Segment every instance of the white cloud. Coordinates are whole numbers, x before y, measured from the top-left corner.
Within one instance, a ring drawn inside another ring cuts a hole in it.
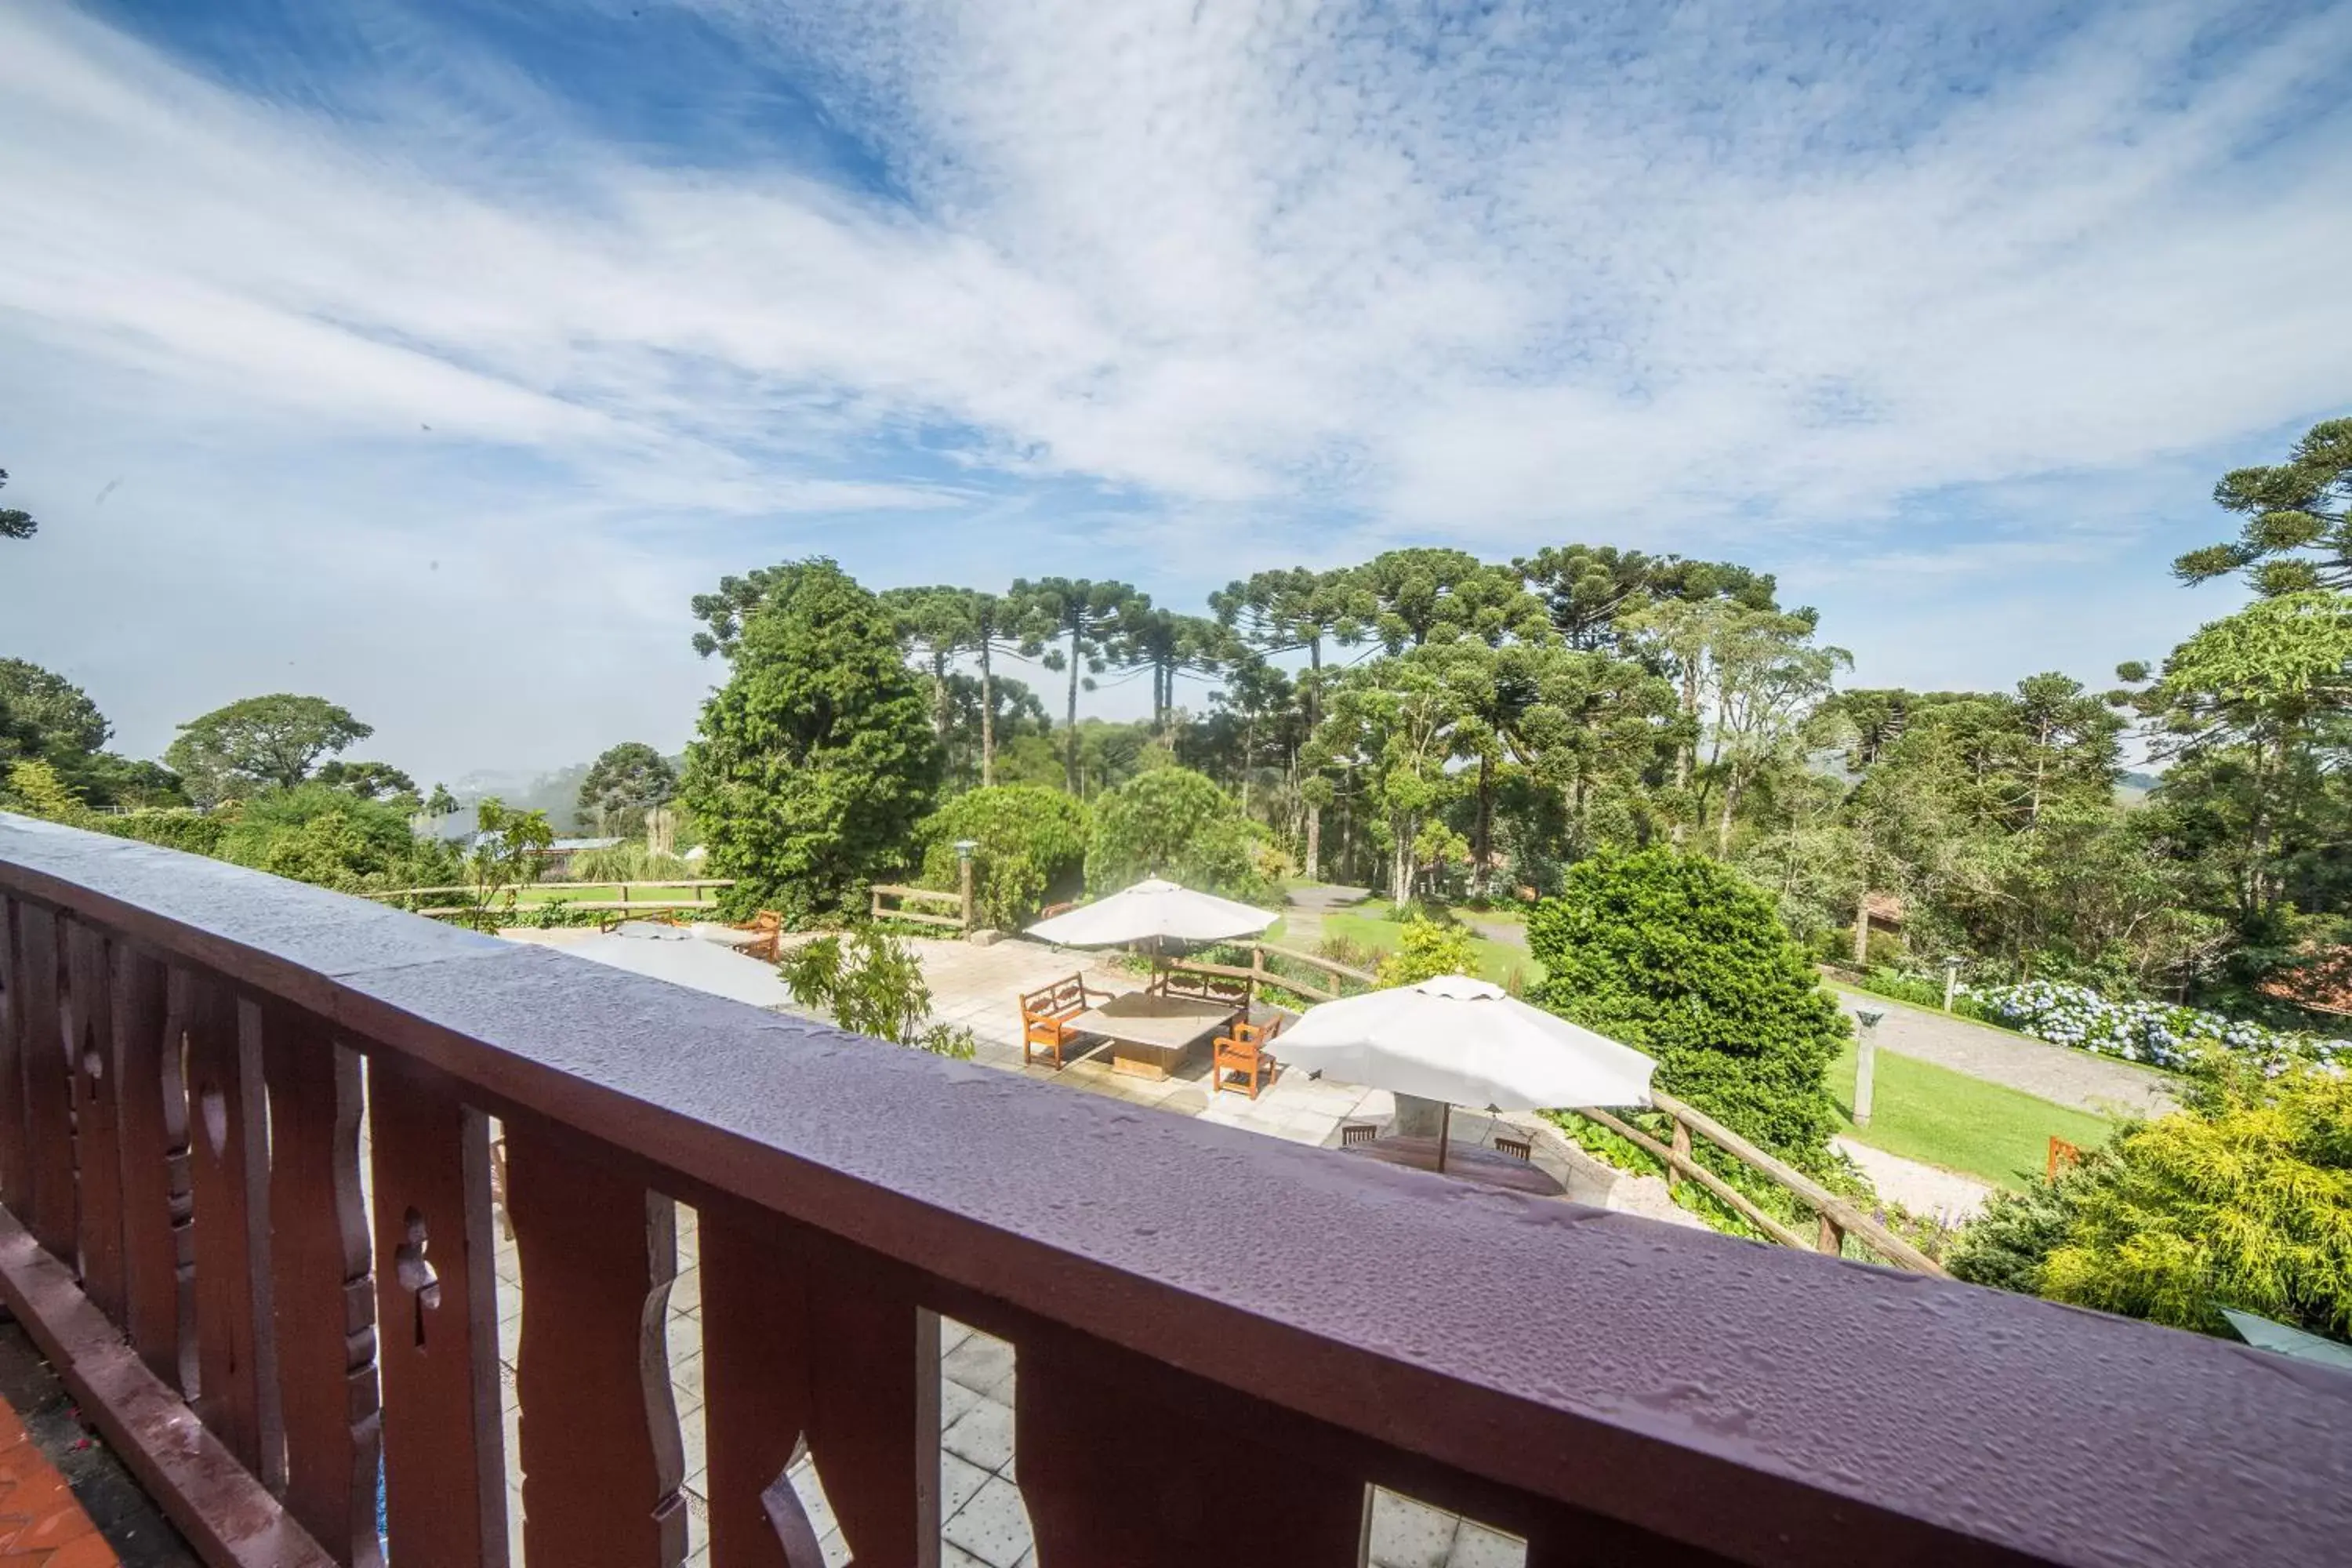
[[[1247,566],[1443,535],[1501,555],[1564,534],[1741,552],[1835,588],[1837,563],[1872,558],[1912,572],[1966,557],[1968,594],[1998,595],[2039,573],[2104,570],[2147,538],[2127,521],[2038,543],[1973,539],[1916,498],[2050,474],[2118,474],[2242,443],[2338,403],[2352,315],[2339,276],[2352,226],[2340,188],[2352,12],[2336,7],[2245,38],[2180,5],[2123,11],[2064,37],[1995,17],[1984,52],[1946,60],[1947,35],[1905,13],[1857,37],[1801,12],[1404,11],[1380,27],[1346,7],[1283,4],[708,4],[753,59],[796,71],[887,163],[904,199],[848,188],[737,147],[692,167],[597,137],[554,90],[500,60],[456,55],[422,12],[364,10],[381,70],[270,98],[232,90],[58,4],[0,12],[0,343],[24,374],[0,390],[9,460],[60,521],[140,443],[167,447],[211,548],[163,574],[127,532],[123,604],[169,627],[190,587],[270,625],[255,563],[299,559],[308,624],[382,625],[564,600],[605,629],[589,674],[530,647],[511,655],[549,693],[532,761],[561,762],[695,687],[678,600],[709,576],[794,549],[830,548],[888,578],[1128,569],[1171,597]],[[84,656],[90,623],[58,608],[68,545],[22,554],[0,602],[60,662]],[[173,676],[165,701],[259,674],[261,660],[218,653]],[[468,595],[393,570],[416,555],[466,564]],[[420,747],[441,719],[383,684]],[[1055,486],[1118,499],[1057,514]],[[1039,564],[1076,535],[1103,555]]]

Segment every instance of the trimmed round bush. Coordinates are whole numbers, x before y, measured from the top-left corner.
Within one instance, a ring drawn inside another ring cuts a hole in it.
[[[1266,897],[1272,889],[1253,852],[1258,831],[1244,816],[1237,803],[1206,775],[1180,767],[1150,768],[1097,799],[1086,863],[1086,884],[1096,892],[1111,891],[1153,876],[1244,901]]]
[[[926,886],[952,889],[959,886],[956,841],[974,841],[974,890],[980,924],[1012,931],[1028,923],[1041,907],[1081,890],[1090,817],[1085,804],[1059,790],[1036,784],[1006,784],[975,789],[954,798],[918,826],[922,850],[920,879]]]
[[[1560,896],[1539,902],[1528,920],[1529,946],[1548,975],[1530,994],[1540,1005],[1657,1058],[1656,1085],[1794,1163],[1818,1171],[1828,1166],[1836,1113],[1824,1079],[1850,1027],[1780,919],[1770,896],[1718,861],[1660,849],[1595,856],[1568,871]]]

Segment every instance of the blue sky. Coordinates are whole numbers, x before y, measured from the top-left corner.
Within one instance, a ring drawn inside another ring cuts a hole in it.
[[[1775,571],[1872,684],[1999,685],[2054,667],[2095,682],[2232,606],[2231,589],[2174,586],[2165,563],[2224,531],[2210,483],[2352,404],[2350,6],[1417,5],[552,0],[212,0],[205,5],[17,0],[0,18],[0,463],[45,531],[0,555],[0,647],[83,680],[136,752],[160,752],[177,720],[259,689],[321,691],[379,726],[370,750],[428,777],[562,764],[624,738],[681,744],[714,671],[689,652],[685,599],[726,572],[822,551],[874,584],[1056,574],[1129,577],[1181,608],[1242,572],[1442,542],[1503,557],[1575,539],[1737,559]]]

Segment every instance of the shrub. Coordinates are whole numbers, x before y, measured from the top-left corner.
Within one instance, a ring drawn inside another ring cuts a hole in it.
[[[932,997],[917,959],[901,943],[868,926],[844,937],[833,933],[814,938],[788,952],[779,963],[779,973],[797,1002],[825,1010],[840,1026],[937,1055],[967,1060],[977,1053],[971,1029],[927,1022]]]
[[[157,810],[136,812],[101,819],[96,826],[113,835],[199,855],[215,856],[229,823],[221,816],[202,814],[190,810]]]
[[[1827,1142],[1836,1123],[1824,1076],[1849,1027],[1780,920],[1770,897],[1718,861],[1654,848],[1635,854],[1606,852],[1576,865],[1565,877],[1562,895],[1537,905],[1528,921],[1529,947],[1548,975],[1531,993],[1539,1005],[1657,1058],[1656,1083],[1763,1146],[1817,1173],[1832,1166]]]
[[[658,853],[643,842],[625,842],[606,847],[579,851],[571,857],[569,879],[594,883],[652,882],[697,879],[698,873],[693,865],[677,855]]]
[[[1403,925],[1398,949],[1381,961],[1376,974],[1381,987],[1403,986],[1444,974],[1476,974],[1478,963],[1469,930],[1457,922],[1444,924],[1416,917]]]
[[[977,919],[982,925],[1013,931],[1027,924],[1043,905],[1076,893],[1082,885],[1089,825],[1086,805],[1059,790],[1034,784],[1005,784],[976,789],[956,797],[918,826],[918,838],[923,847],[920,877],[926,886],[952,889],[959,885],[957,841],[975,842],[973,874]]]
[[[1087,884],[1097,891],[1111,891],[1140,879],[1156,876],[1244,901],[1271,896],[1272,889],[1257,871],[1251,851],[1255,830],[1232,798],[1204,775],[1179,767],[1161,767],[1144,772],[1097,800],[1085,868]]]
[[[394,804],[367,800],[326,784],[308,784],[289,789],[267,791],[241,805],[217,836],[215,851],[222,858],[296,879],[348,891],[446,883],[455,878],[455,857],[446,847],[415,837],[405,811]]]
[[[2242,1066],[2200,1084],[2188,1109],[2123,1131],[2078,1171],[2020,1196],[1997,1199],[1963,1232],[1949,1266],[1960,1278],[2210,1333],[2227,1332],[2221,1307],[2240,1308],[2339,1340],[2352,1340],[2352,1075],[2298,1065],[2272,1077]]]

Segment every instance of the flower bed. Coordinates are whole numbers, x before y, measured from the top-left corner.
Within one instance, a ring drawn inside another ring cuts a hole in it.
[[[2175,1070],[2192,1069],[2201,1058],[2216,1052],[2256,1061],[2273,1073],[2295,1059],[2327,1066],[2352,1066],[2352,1043],[2272,1030],[2261,1026],[2185,1006],[2151,1002],[2115,1002],[2084,986],[2047,982],[2035,982],[1971,992],[1973,998],[2003,1023],[2047,1041]]]

